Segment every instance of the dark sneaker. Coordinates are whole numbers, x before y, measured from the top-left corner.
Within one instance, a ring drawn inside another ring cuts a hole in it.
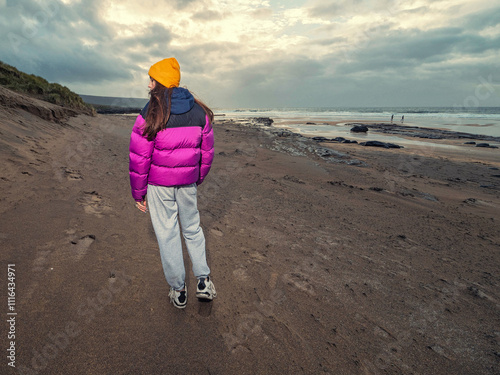
[[[213,282],[211,281],[209,277],[205,278],[201,278],[198,282],[196,296],[198,299],[211,300],[217,296],[217,295]]]
[[[169,294],[170,300],[176,308],[182,309],[186,307],[187,301],[187,291],[185,290],[181,291],[177,291],[171,288]]]

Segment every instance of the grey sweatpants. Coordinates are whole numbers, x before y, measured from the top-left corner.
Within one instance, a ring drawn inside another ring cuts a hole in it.
[[[197,207],[197,184],[169,187],[148,185],[147,202],[153,227],[159,244],[161,259],[165,276],[168,283],[175,290],[183,290],[185,283],[185,272],[178,218],[179,218],[185,243],[193,266],[193,272],[196,278],[203,278],[209,276],[210,270],[207,264],[204,233],[200,225],[200,219]]]

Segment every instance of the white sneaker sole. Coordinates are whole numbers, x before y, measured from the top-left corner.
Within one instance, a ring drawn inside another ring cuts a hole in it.
[[[209,300],[213,300],[214,296],[212,295],[207,294],[206,292],[201,292],[203,293],[197,293],[196,296],[198,299]]]
[[[170,301],[174,306],[175,307],[179,309],[184,309],[186,307],[187,303],[187,292],[186,295],[186,300],[183,304],[179,304],[176,300],[172,292],[172,290],[169,294]]]
[[[184,309],[186,307],[187,303],[186,303],[182,305],[177,304],[175,301],[171,301],[174,306],[175,307],[179,309]]]

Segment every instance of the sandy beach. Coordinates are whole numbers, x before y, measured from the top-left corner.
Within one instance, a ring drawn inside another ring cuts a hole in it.
[[[211,303],[199,303],[194,297],[196,286],[191,271],[188,280],[188,306],[184,311],[175,309],[169,302],[156,239],[148,216],[133,207],[128,178],[128,145],[134,117],[119,115],[76,116],[37,100],[18,97],[3,101],[0,110],[1,205],[0,230],[4,321],[8,320],[6,275],[10,264],[15,273],[15,324],[3,323],[1,344],[4,352],[1,374],[264,374],[497,374],[500,366],[500,149],[483,149],[465,146],[450,149],[422,148],[385,149],[316,141],[274,127],[215,118],[216,151],[212,171],[199,189],[199,208],[218,297]],[[5,354],[14,341],[14,369]],[[7,331],[14,327],[15,339],[7,339]],[[463,145],[464,140],[444,140],[451,143]]]

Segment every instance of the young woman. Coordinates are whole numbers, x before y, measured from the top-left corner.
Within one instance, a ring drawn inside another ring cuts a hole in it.
[[[187,301],[187,291],[185,283],[185,271],[178,219],[179,217],[183,236],[193,267],[193,273],[198,280],[196,296],[200,299],[212,300],[216,295],[216,290],[209,276],[210,272],[206,259],[205,238],[200,223],[199,212],[197,208],[197,186],[202,183],[209,172],[214,155],[213,120],[213,112],[186,89],[179,87],[180,77],[180,68],[176,58],[168,58],[153,64],[149,70],[150,82],[150,99],[136,120],[131,134],[129,171],[132,195],[136,202],[137,208],[143,212],[149,211],[160,250],[161,259],[166,279],[171,288],[168,296],[176,308],[185,308]]]

